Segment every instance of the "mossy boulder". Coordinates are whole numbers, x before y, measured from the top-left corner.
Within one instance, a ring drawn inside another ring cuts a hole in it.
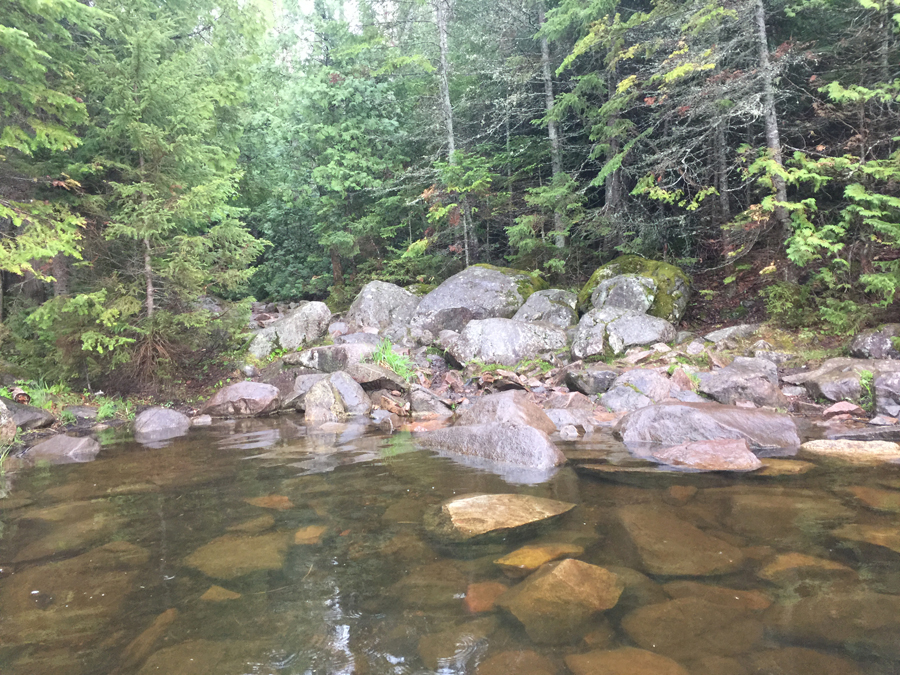
[[[603,294],[600,299],[594,291],[602,284],[619,276],[642,277],[651,280],[647,285],[649,307],[647,313],[674,323],[680,320],[687,306],[690,289],[690,278],[676,266],[664,262],[650,260],[634,255],[620,257],[597,269],[578,294],[578,309],[583,312],[598,306],[594,300],[605,301],[610,294]]]

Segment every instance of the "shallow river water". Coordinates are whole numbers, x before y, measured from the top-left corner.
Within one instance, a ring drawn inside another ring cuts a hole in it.
[[[591,476],[566,466],[542,484],[521,483],[419,449],[409,434],[384,435],[359,426],[317,435],[286,417],[221,423],[155,449],[112,438],[94,463],[30,468],[8,476],[0,504],[0,671],[3,675],[163,673],[167,675],[476,673],[501,674],[694,675],[833,675],[900,674],[900,467],[854,467],[783,460],[775,476],[726,476],[639,471],[600,471]],[[563,637],[532,631],[490,602],[497,593],[522,581],[506,576],[494,560],[523,546],[550,543],[581,547],[580,560],[612,570],[625,586],[616,606],[565,629]],[[469,493],[522,493],[577,504],[559,521],[528,539],[450,550],[427,535],[422,517],[445,500]],[[609,435],[598,434],[560,447],[573,456],[603,457],[641,469]],[[734,569],[698,575],[711,540],[722,543],[724,554],[742,558]],[[634,647],[669,657],[680,666],[648,663]],[[603,649],[597,662],[571,658]]]

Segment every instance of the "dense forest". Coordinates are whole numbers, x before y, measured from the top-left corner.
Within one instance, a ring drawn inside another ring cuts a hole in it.
[[[38,369],[46,378],[90,380],[115,371],[134,378],[183,366],[202,353],[235,349],[251,300],[321,299],[339,311],[368,280],[429,286],[478,261],[542,272],[553,284],[574,288],[599,265],[625,252],[669,261],[697,275],[720,269],[724,287],[743,276],[762,280],[769,317],[793,327],[814,323],[847,333],[893,302],[900,280],[899,0],[494,0],[7,0],[0,5],[0,239],[2,346],[6,359]],[[216,298],[231,301],[226,312],[209,311]]]

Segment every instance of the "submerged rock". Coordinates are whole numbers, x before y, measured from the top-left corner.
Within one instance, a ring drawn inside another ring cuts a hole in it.
[[[552,443],[546,433],[530,426],[505,422],[490,423],[456,426],[427,432],[415,438],[416,443],[422,447],[451,454],[482,459],[501,464],[509,464],[536,470],[548,470],[566,463],[565,455]]]
[[[861,672],[854,663],[845,658],[800,647],[784,647],[755,653],[750,655],[749,660],[753,673],[765,675],[861,675]]]
[[[151,655],[137,675],[220,675],[242,675],[260,668],[259,664],[265,664],[262,670],[271,670],[266,657],[271,648],[267,645],[237,640],[216,641],[200,640],[190,640],[160,650]]]
[[[752,449],[796,448],[801,444],[796,425],[789,416],[772,412],[734,407],[711,403],[662,403],[637,410],[626,415],[617,425],[616,432],[626,444],[639,443],[653,443],[668,445],[697,441],[727,439],[745,439]]]
[[[721,440],[691,442],[665,448],[651,450],[646,456],[665,465],[699,471],[735,471],[739,472],[754,471],[761,468],[763,464],[751,451],[746,439],[725,439]]]
[[[568,341],[564,331],[553,326],[529,323],[505,318],[493,318],[481,320],[473,320],[467,323],[456,340],[452,342],[448,350],[455,360],[461,364],[465,364],[475,360],[487,363],[496,363],[511,367],[523,361],[534,359],[540,354],[548,352],[555,352],[566,347]]]
[[[624,647],[613,650],[598,650],[582,654],[565,656],[565,663],[574,675],[691,675],[675,661],[667,657],[647,650],[630,647]]]
[[[833,536],[844,540],[864,543],[885,548],[900,554],[900,530],[897,526],[883,525],[850,524],[837,529],[832,532]]]
[[[66,435],[56,435],[33,446],[26,451],[25,458],[30,461],[47,462],[53,464],[92,462],[100,452],[100,444],[94,439],[90,437],[77,437]]]
[[[584,549],[580,546],[569,544],[544,544],[524,546],[494,561],[497,566],[503,571],[506,576],[513,578],[519,578],[524,577],[537,570],[546,563],[562,558],[574,557],[576,558],[584,553]]]
[[[229,534],[217,538],[193,552],[185,560],[186,566],[199,570],[208,576],[220,579],[233,579],[256,571],[282,569],[288,545],[288,537],[283,533],[276,532],[254,536],[244,536]]]
[[[547,564],[523,582],[511,589],[498,600],[498,605],[508,611],[522,623],[530,638],[536,642],[554,644],[577,642],[589,627],[587,623],[593,616],[615,606],[623,590],[623,585],[615,574],[603,568],[573,559],[567,559],[559,562]]]
[[[740,549],[722,540],[705,533],[693,525],[679,518],[669,511],[646,505],[634,505],[616,508],[616,521],[624,531],[643,570],[648,573],[670,576],[704,576],[725,574],[740,569],[744,562],[744,556]]]
[[[423,662],[430,670],[442,670],[447,669],[453,672],[466,672],[470,662],[476,658],[476,645],[480,643],[486,646],[486,639],[497,629],[497,620],[493,617],[485,617],[433,634],[424,636],[419,640],[418,651]]]
[[[273,385],[249,381],[244,381],[231,384],[218,391],[215,395],[204,404],[199,413],[217,417],[241,417],[266,415],[275,412],[280,408],[281,400],[278,388]]]
[[[475,672],[476,675],[558,675],[558,669],[550,659],[533,651],[525,650],[523,651],[507,651],[496,654],[488,658],[480,664]]]
[[[449,542],[464,542],[503,537],[529,531],[537,525],[552,522],[574,508],[574,504],[549,499],[517,494],[488,494],[457,497],[426,513],[425,520],[426,529],[438,539]]]

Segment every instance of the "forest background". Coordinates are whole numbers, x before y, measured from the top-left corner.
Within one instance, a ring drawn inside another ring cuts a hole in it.
[[[365,282],[378,279],[425,289],[470,264],[481,262],[540,271],[556,286],[574,287],[611,258],[629,252],[677,264],[698,277],[718,273],[716,287],[697,289],[708,300],[730,288],[761,289],[769,319],[791,328],[814,325],[845,335],[892,307],[900,279],[900,162],[898,128],[900,0],[345,0],[8,0],[0,5],[0,345],[7,360],[50,380],[127,382],[178,376],[211,355],[239,349],[252,299],[324,299],[335,312],[345,307]],[[211,296],[231,300],[225,312],[212,311]]]

